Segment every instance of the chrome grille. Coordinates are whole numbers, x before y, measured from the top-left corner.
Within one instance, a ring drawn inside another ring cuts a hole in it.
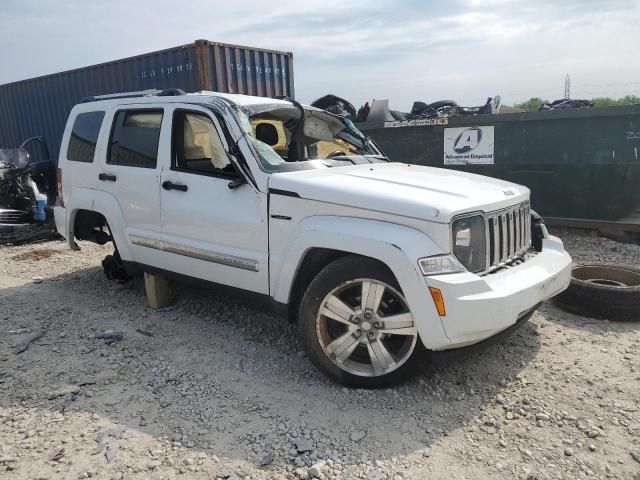
[[[0,223],[5,224],[20,224],[29,223],[30,219],[30,216],[28,212],[17,210],[8,210],[0,209]]]
[[[505,265],[524,254],[530,248],[531,238],[530,206],[528,201],[510,208],[485,215],[486,255],[487,272]]]

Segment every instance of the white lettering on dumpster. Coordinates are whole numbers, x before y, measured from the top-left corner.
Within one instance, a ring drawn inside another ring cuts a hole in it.
[[[448,125],[448,118],[444,117],[443,118],[439,118],[419,119],[399,121],[384,122],[383,128],[387,128],[409,127],[420,126],[425,126]]]
[[[472,127],[466,127],[444,128],[444,165],[462,165],[469,164],[494,165],[494,126],[474,126]]]

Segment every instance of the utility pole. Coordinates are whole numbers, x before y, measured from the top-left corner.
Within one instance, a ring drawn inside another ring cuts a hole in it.
[[[570,77],[568,73],[567,74],[565,79],[564,98],[566,99],[570,99]]]

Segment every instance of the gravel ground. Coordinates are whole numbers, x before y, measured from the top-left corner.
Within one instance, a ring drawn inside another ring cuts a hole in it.
[[[158,312],[145,308],[140,280],[124,286],[105,279],[99,263],[110,249],[84,243],[82,252],[70,252],[62,242],[53,241],[30,246],[0,248],[0,475],[7,479],[143,478],[252,479],[342,478],[383,479],[523,479],[640,478],[640,323],[618,324],[574,316],[546,302],[527,325],[503,344],[453,362],[426,365],[420,376],[399,388],[377,391],[349,390],[332,384],[314,369],[303,353],[295,330],[283,317],[208,290],[178,285],[176,305]],[[573,231],[558,231],[576,261],[600,261],[640,265],[640,247]],[[45,333],[24,352],[16,355],[14,345],[35,332]],[[108,329],[124,331],[124,339],[110,343],[95,336]]]

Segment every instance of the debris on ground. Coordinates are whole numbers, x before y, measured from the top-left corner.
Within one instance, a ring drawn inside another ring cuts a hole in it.
[[[14,352],[16,355],[21,353],[25,351],[29,348],[32,343],[44,336],[45,331],[38,331],[34,333],[19,341],[14,347]]]
[[[151,331],[139,328],[137,328],[136,331],[142,335],[149,337],[153,337],[155,335]]]
[[[124,333],[121,331],[109,329],[97,334],[95,338],[99,339],[103,339],[108,344],[117,341],[121,341],[124,337]]]
[[[104,430],[98,433],[95,440],[97,444],[95,450],[93,451],[93,455],[103,454],[107,462],[111,462],[116,453],[120,447],[118,440],[122,438],[125,431],[124,426],[119,428],[116,428]]]
[[[72,395],[76,395],[80,392],[80,388],[74,384],[70,386],[66,386],[55,390],[50,391],[46,396],[47,400],[53,400],[57,398],[63,397],[67,397]]]
[[[53,461],[57,461],[61,459],[64,455],[65,451],[65,449],[61,447],[55,449],[50,453],[48,457],[48,461],[52,462]]]

